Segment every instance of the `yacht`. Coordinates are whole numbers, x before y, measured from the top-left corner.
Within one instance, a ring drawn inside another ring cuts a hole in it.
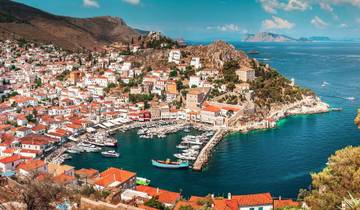
[[[105,151],[100,153],[105,157],[108,157],[115,158],[120,156],[120,154],[113,150],[109,151]]]

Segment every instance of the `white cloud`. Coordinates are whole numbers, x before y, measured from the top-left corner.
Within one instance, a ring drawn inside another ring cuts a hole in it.
[[[319,4],[321,8],[322,9],[329,12],[333,12],[333,9],[331,5],[327,3],[323,2],[320,2]]]
[[[88,7],[92,7],[99,8],[100,6],[98,2],[96,1],[98,0],[83,0],[83,6]]]
[[[276,14],[277,12],[277,10],[280,6],[280,2],[277,1],[279,0],[260,0],[262,6],[265,11],[272,14]]]
[[[310,8],[310,4],[309,4],[308,0],[289,0],[288,4],[284,7],[284,10],[288,11],[297,10],[304,11]]]
[[[309,0],[289,0],[286,2],[278,0],[260,0],[260,2],[262,6],[265,11],[272,14],[276,14],[278,10],[291,11],[295,10],[304,11],[310,8],[311,8]]]
[[[267,30],[272,29],[290,29],[294,27],[295,25],[295,24],[288,21],[279,17],[273,16],[272,15],[272,19],[267,19],[262,22],[262,28]]]
[[[339,28],[348,28],[348,25],[345,23],[343,23],[339,25]]]
[[[123,0],[124,2],[134,5],[139,5],[140,4],[140,0]]]
[[[215,30],[223,32],[238,32],[247,33],[247,30],[246,29],[242,29],[239,25],[233,24],[223,24],[225,25],[213,26],[207,26],[206,29],[209,30]]]
[[[267,12],[272,14],[276,14],[278,10],[289,11],[304,11],[312,8],[312,5],[319,5],[322,9],[332,13],[334,12],[334,5],[349,5],[353,6],[360,7],[360,0],[258,0],[261,4],[263,9]]]
[[[318,28],[326,28],[329,24],[327,23],[323,20],[317,16],[315,16],[310,22],[311,24]]]

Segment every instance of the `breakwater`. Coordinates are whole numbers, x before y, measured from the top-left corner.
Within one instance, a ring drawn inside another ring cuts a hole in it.
[[[214,135],[207,143],[202,149],[199,154],[193,165],[193,170],[200,171],[202,170],[204,166],[208,163],[209,159],[211,156],[212,152],[215,147],[223,138],[229,131],[226,129],[219,129]]]

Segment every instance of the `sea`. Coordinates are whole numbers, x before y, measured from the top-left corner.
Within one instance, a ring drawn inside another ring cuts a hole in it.
[[[311,173],[321,171],[326,165],[328,158],[338,150],[350,145],[355,146],[360,146],[360,131],[354,123],[360,100],[360,43],[337,42],[291,43],[249,43],[237,42],[232,44],[238,49],[246,51],[255,50],[259,52],[250,56],[269,64],[289,79],[293,78],[298,85],[312,89],[322,100],[334,107],[343,109],[343,111],[312,115],[294,116],[278,121],[278,128],[262,131],[254,131],[247,134],[234,133],[226,136],[216,148],[206,169],[201,172],[195,172],[190,169],[186,170],[170,170],[154,168],[151,164],[151,159],[161,159],[172,158],[177,151],[176,146],[187,133],[181,132],[169,135],[163,139],[140,139],[134,130],[116,134],[118,145],[117,151],[121,154],[120,158],[105,158],[100,154],[92,153],[72,155],[74,157],[65,163],[79,168],[92,168],[102,171],[109,167],[116,167],[136,172],[138,176],[150,179],[153,186],[173,191],[180,192],[185,196],[214,194],[220,196],[225,196],[229,191],[233,194],[243,194],[269,192],[275,197],[280,196],[284,198],[296,198],[300,188],[308,189],[311,184]],[[199,131],[192,130],[191,133],[195,134]]]

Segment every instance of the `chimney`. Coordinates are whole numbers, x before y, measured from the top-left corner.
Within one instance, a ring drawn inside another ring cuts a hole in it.
[[[282,199],[280,195],[279,198],[280,201]]]
[[[232,196],[230,192],[229,191],[227,198],[228,196],[228,200],[231,200],[232,198]]]
[[[159,188],[156,188],[156,192],[158,195],[159,191]]]
[[[211,198],[214,199],[214,194],[211,194]]]

